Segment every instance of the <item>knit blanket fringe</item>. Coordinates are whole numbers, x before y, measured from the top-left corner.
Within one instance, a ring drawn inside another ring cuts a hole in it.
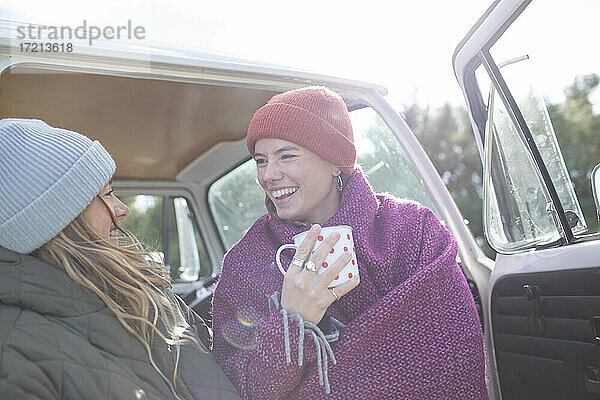
[[[279,292],[274,292],[269,298],[269,311],[279,310],[282,316],[284,329],[285,354],[287,365],[291,364],[291,350],[289,334],[289,322],[296,322],[299,330],[298,349],[298,366],[303,366],[304,336],[309,334],[313,339],[317,352],[317,366],[320,386],[324,386],[325,391],[328,395],[331,389],[328,377],[328,361],[330,357],[334,366],[337,362],[330,344],[338,340],[339,336],[339,330],[343,328],[344,324],[334,318],[331,319],[335,328],[333,332],[326,334],[315,324],[309,321],[304,321],[301,315],[297,313],[288,314],[287,310],[281,307]]]

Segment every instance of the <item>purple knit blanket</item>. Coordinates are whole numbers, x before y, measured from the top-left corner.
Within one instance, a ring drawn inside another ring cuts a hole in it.
[[[214,357],[246,399],[311,399],[316,398],[353,399],[487,399],[482,332],[473,299],[463,274],[456,262],[457,246],[454,238],[429,209],[416,203],[374,193],[361,170],[357,169],[344,190],[339,211],[324,225],[352,225],[361,281],[359,286],[332,304],[328,313],[345,324],[331,348],[337,362],[333,364],[330,358],[328,370],[329,394],[325,392],[318,362],[322,357],[315,341],[301,338],[301,328],[293,318],[282,317],[282,310],[269,310],[269,296],[281,290],[283,277],[274,263],[275,253],[280,245],[292,242],[292,236],[307,229],[288,224],[266,215],[257,220],[247,233],[225,256],[220,280],[213,297]],[[281,254],[284,265],[291,262],[292,250]],[[286,340],[292,351],[286,355]]]

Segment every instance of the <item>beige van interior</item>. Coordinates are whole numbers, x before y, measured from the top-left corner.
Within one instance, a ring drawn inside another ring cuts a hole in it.
[[[80,132],[100,141],[114,157],[117,164],[116,179],[139,179],[172,180],[191,162],[218,143],[225,141],[238,141],[244,137],[253,113],[267,101],[275,92],[267,90],[217,85],[104,75],[76,72],[65,72],[17,66],[6,71],[0,78],[0,118],[12,117],[41,119],[52,125]]]

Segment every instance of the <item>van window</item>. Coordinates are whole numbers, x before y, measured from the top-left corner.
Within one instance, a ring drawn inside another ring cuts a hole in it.
[[[154,195],[118,196],[130,208],[130,215],[121,223],[142,242],[148,246],[155,261],[162,262],[170,269],[171,277],[174,282],[189,282],[208,277],[212,274],[212,267],[207,255],[203,241],[196,226],[187,200],[183,197],[177,197]]]
[[[525,122],[548,173],[574,236],[582,236],[598,232],[598,220],[590,183],[590,175],[599,158],[597,134],[598,130],[599,78],[597,71],[597,54],[582,51],[583,42],[568,39],[587,36],[596,26],[583,23],[573,25],[566,37],[564,32],[531,30],[531,23],[552,14],[564,15],[565,9],[559,5],[539,4],[534,1],[489,50]],[[484,223],[488,241],[496,251],[506,253],[522,252],[539,246],[552,245],[562,236],[558,214],[549,194],[548,185],[543,181],[527,144],[527,140],[515,122],[516,116],[508,109],[496,89],[492,89],[490,75],[482,64],[478,69],[477,80],[487,104],[486,140],[488,144],[484,160],[489,164],[484,179]],[[570,10],[575,16],[578,11]]]
[[[257,180],[256,165],[255,160],[251,159],[241,165],[222,177],[211,185],[208,195],[209,206],[225,248],[228,249],[241,238],[256,219],[266,212],[264,201],[265,195]]]
[[[388,192],[397,197],[416,201],[428,207],[441,219],[440,215],[423,182],[417,174],[415,169],[398,140],[385,123],[371,107],[352,111],[350,115],[354,131],[354,137],[358,162],[365,172],[375,192]]]
[[[383,121],[372,108],[364,108],[350,112],[358,160],[369,179],[375,192],[388,192],[398,197],[417,201],[432,209],[439,218],[439,214],[423,183],[418,176],[397,139]],[[241,238],[254,221],[267,211],[264,205],[265,194],[258,183],[255,162],[251,159],[228,173],[214,183],[209,189],[208,200],[211,211],[224,245],[228,249]]]

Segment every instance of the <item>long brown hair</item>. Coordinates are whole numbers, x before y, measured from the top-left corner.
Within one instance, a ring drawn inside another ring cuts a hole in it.
[[[102,237],[94,232],[83,212],[57,235],[32,254],[46,262],[64,270],[72,280],[96,294],[114,314],[123,328],[139,340],[146,350],[152,365],[168,384],[176,397],[175,393],[179,345],[189,343],[201,350],[205,350],[198,338],[193,334],[176,299],[168,290],[171,286],[169,272],[165,266],[151,261],[151,255],[132,234],[120,225],[111,208],[107,205],[114,224],[120,232],[119,243],[114,243],[108,238]],[[171,383],[154,362],[151,352],[151,345],[156,335],[168,345],[176,345],[177,355]]]

